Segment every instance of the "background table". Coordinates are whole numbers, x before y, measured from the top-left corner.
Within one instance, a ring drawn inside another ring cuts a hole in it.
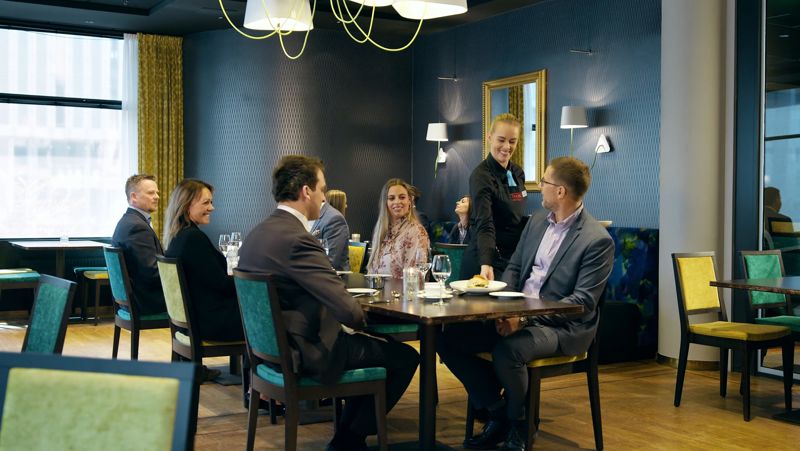
[[[357,298],[365,311],[416,323],[420,325],[420,427],[418,448],[424,450],[436,450],[435,433],[435,343],[436,329],[446,324],[521,316],[535,316],[555,314],[582,313],[583,306],[529,298],[524,298],[509,300],[499,300],[488,295],[465,295],[455,296],[441,305],[434,303],[439,300],[419,299],[412,301],[395,301],[369,304],[370,301],[392,299],[391,290],[402,290],[402,279],[387,279],[384,288],[378,296]],[[349,287],[363,287],[365,281],[361,274],[352,274],[345,277]]]
[[[39,240],[35,241],[9,241],[13,246],[27,251],[55,251],[56,259],[55,277],[64,278],[65,256],[65,252],[68,250],[100,249],[109,245],[101,242],[86,240],[79,240],[62,242],[57,240]]]

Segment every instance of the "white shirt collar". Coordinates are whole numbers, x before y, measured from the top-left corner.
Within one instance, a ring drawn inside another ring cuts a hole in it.
[[[311,226],[309,222],[306,217],[302,213],[295,209],[287,205],[279,204],[277,208],[285,211],[291,214],[299,220],[306,230],[306,231],[310,231]]]

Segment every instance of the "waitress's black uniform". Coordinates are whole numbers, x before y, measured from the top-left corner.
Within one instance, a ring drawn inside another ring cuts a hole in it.
[[[499,279],[516,247],[527,219],[524,213],[527,196],[524,185],[525,178],[523,169],[511,162],[504,169],[490,154],[472,171],[469,184],[472,204],[471,223],[475,229],[463,256],[460,279],[468,279],[480,272],[480,266],[484,264],[492,265],[494,271],[495,279]],[[509,170],[516,186],[509,186]]]

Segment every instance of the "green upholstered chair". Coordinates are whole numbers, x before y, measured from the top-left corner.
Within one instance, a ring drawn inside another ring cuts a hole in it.
[[[3,269],[0,269],[0,299],[2,299],[2,292],[5,290],[20,289],[28,289],[35,290],[38,285],[39,273],[29,268],[7,268]]]
[[[22,353],[0,353],[0,450],[21,450],[34,451],[78,449],[85,451],[118,449],[167,450],[193,450],[198,395],[196,366],[188,363],[167,363],[109,360]],[[87,396],[87,387],[91,387],[92,396]]]
[[[81,317],[84,322],[87,318],[87,312],[89,293],[89,285],[92,284],[94,289],[94,325],[97,325],[99,320],[99,307],[101,288],[110,285],[107,267],[76,267],[73,269],[78,285],[78,290],[81,294]]]
[[[58,354],[62,353],[69,315],[76,286],[74,282],[46,275],[40,275],[35,299],[32,308],[30,324],[26,332],[22,347],[22,352],[32,352]]]
[[[372,395],[375,400],[377,430],[380,450],[387,450],[385,381],[386,369],[381,367],[346,370],[336,384],[324,385],[309,377],[302,377],[294,373],[290,348],[279,301],[275,287],[269,275],[244,272],[234,268],[234,275],[251,368],[250,400],[257,400],[262,392],[270,397],[272,406],[276,400],[286,404],[285,423],[285,450],[295,450],[297,446],[297,434],[299,401],[366,395]],[[250,402],[248,421],[247,450],[253,450],[257,420],[258,402]]]
[[[677,408],[680,404],[683,384],[688,357],[689,343],[720,347],[720,396],[726,397],[728,354],[729,350],[742,352],[741,390],[743,397],[743,416],[745,421],[750,421],[750,369],[756,350],[777,347],[782,347],[783,362],[785,406],[787,411],[791,410],[791,398],[793,351],[793,342],[788,327],[780,326],[729,322],[724,304],[720,300],[718,288],[710,286],[710,281],[716,280],[716,274],[713,251],[700,253],[673,253],[672,258],[676,287],[680,324],[681,340],[674,403]],[[718,321],[690,324],[689,317],[694,314],[716,313]]]
[[[349,241],[348,249],[348,253],[350,266],[350,270],[354,273],[361,273],[363,267],[365,263],[365,256],[366,252],[367,244],[366,242],[359,242]]]
[[[791,296],[783,294],[748,290],[749,303],[752,311],[756,313],[754,320],[757,324],[765,324],[789,327],[795,341],[800,341],[800,317],[792,315]],[[741,253],[745,278],[783,278],[785,274],[781,250],[766,250],[764,251],[742,251]],[[766,309],[776,309],[782,312],[779,316],[764,316]]]
[[[183,268],[178,260],[157,255],[157,262],[161,281],[170,321],[170,325],[172,340],[172,361],[178,361],[184,359],[202,364],[202,358],[209,357],[230,356],[230,370],[233,375],[239,373],[238,359],[245,353],[245,341],[208,341],[203,339],[192,324],[196,322],[197,317],[188,294]]]
[[[112,358],[117,359],[121,329],[129,330],[131,334],[131,360],[138,360],[138,347],[140,331],[149,329],[170,328],[169,316],[166,312],[157,314],[145,315],[140,315],[137,310],[136,304],[133,300],[133,294],[122,249],[114,247],[105,247],[103,250],[114,302],[115,317],[114,333],[112,353]]]
[[[463,254],[467,246],[464,244],[458,244],[438,243],[433,243],[433,254],[444,254],[448,255],[452,269],[450,277],[445,281],[448,283],[459,279],[460,270]]]

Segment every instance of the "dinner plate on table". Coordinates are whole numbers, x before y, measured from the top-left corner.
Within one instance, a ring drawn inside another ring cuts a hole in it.
[[[521,298],[525,296],[525,294],[521,292],[507,291],[496,291],[488,294],[491,296],[496,297],[501,300],[512,299],[517,299]]]
[[[368,273],[363,276],[368,277],[374,277],[391,278],[392,276],[391,274],[373,273]]]
[[[425,299],[433,300],[446,299],[451,299],[453,296],[453,294],[446,292],[433,291],[429,293],[424,291],[420,292],[419,296]]]
[[[337,270],[336,273],[338,275],[345,275],[352,274],[353,272],[349,270],[341,270],[343,271]]]
[[[347,290],[350,294],[355,295],[373,295],[377,294],[380,290],[369,288],[348,288]]]
[[[449,282],[452,288],[462,292],[469,293],[483,293],[483,294],[501,290],[507,286],[507,283],[500,281],[495,281],[497,280],[489,281],[488,287],[468,287],[469,280],[461,280],[457,281]]]

